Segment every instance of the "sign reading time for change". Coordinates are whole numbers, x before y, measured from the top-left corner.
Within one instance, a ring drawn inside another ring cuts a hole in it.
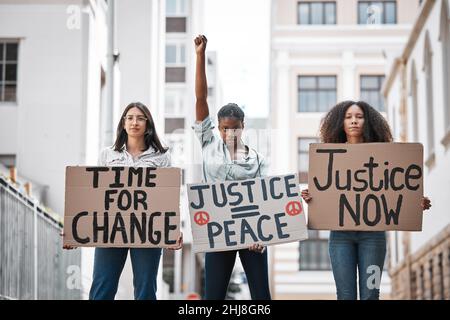
[[[255,243],[267,245],[304,240],[308,235],[300,195],[297,175],[285,175],[251,179],[247,180],[219,182],[210,184],[205,183],[188,185],[188,195],[191,220],[191,226],[193,237],[193,248],[195,252],[222,251],[246,248]]]
[[[308,187],[312,200],[308,205],[308,227],[312,229],[370,231],[393,230],[420,231],[422,227],[422,215],[421,200],[423,196],[423,148],[421,144],[415,143],[364,143],[362,144],[311,144],[309,154],[309,176]]]
[[[66,167],[65,211],[64,224],[64,244],[75,246],[110,247],[174,247],[180,234],[180,216],[179,212],[181,171],[177,168],[129,167],[78,167]]]

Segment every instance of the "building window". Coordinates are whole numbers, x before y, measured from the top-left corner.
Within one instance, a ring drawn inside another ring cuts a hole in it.
[[[304,25],[319,24],[317,25],[332,24],[336,24],[336,2],[298,2],[298,24]]]
[[[186,61],[186,53],[185,44],[181,43],[168,43],[165,48],[166,52],[166,57],[165,61],[167,66],[176,66],[185,65]]]
[[[171,158],[171,165],[174,167],[178,167],[182,168],[186,165],[185,138],[185,134],[181,132],[165,134],[165,139],[166,145],[170,148]],[[184,185],[184,174],[182,177],[182,182]]]
[[[169,33],[185,33],[186,31],[186,17],[167,17],[166,20],[166,32]]]
[[[166,33],[185,33],[187,26],[187,5],[186,0],[166,0]]]
[[[183,91],[177,90],[167,90],[166,88],[165,97],[165,116],[168,117],[184,117],[185,115],[184,100],[183,100],[186,95],[187,94]]]
[[[358,24],[396,24],[397,20],[397,14],[396,1],[358,1]]]
[[[417,297],[421,300],[424,300],[425,298],[425,282],[424,267],[422,264],[420,267],[420,276],[419,274],[420,280],[420,289],[421,293],[420,297]]]
[[[176,83],[185,82],[186,76],[186,72],[185,67],[166,67],[165,76],[165,82],[168,83]]]
[[[426,114],[427,122],[427,155],[429,159],[434,153],[434,141],[435,143],[434,134],[434,110],[433,87],[433,66],[431,45],[428,30],[425,35],[424,54],[424,65],[423,70],[425,74],[425,84],[426,96],[427,110]]]
[[[165,118],[165,133],[167,134],[171,134],[175,132],[177,130],[184,130],[185,123],[185,119],[183,118]]]
[[[174,16],[187,15],[187,0],[166,0],[166,16]]]
[[[17,93],[17,76],[18,54],[18,42],[4,42],[0,41],[0,102],[15,102],[17,98],[16,91]]]
[[[411,300],[417,300],[417,275],[416,271],[412,270],[411,273],[411,279],[410,294]]]
[[[0,155],[0,165],[2,165],[9,169],[9,168],[17,166],[16,165],[16,156],[14,155]]]
[[[429,274],[430,293],[429,300],[433,300],[434,298],[434,276],[433,261],[431,258],[429,261],[429,266],[428,270]]]
[[[398,128],[399,126],[397,124],[397,114],[398,110],[396,106],[392,105],[390,109],[391,109],[392,119],[392,127],[391,125],[392,131],[392,135],[393,133],[394,140],[397,140],[398,136]],[[398,250],[397,251],[398,253]]]
[[[336,76],[298,76],[298,112],[327,112],[332,106],[336,104],[337,95]]]
[[[320,139],[316,138],[299,138],[298,141],[298,164],[297,169],[298,167],[299,177],[300,183],[306,183],[308,182],[309,160],[309,145],[312,143],[318,143]]]
[[[439,277],[440,280],[439,285],[439,298],[442,300],[446,299],[445,298],[445,279],[443,261],[443,254],[442,252],[438,254],[438,259]]]
[[[360,99],[366,102],[376,109],[381,112],[385,111],[384,102],[381,92],[382,85],[385,77],[378,75],[362,75],[360,78]]]
[[[165,60],[166,64],[166,82],[185,82],[186,78],[186,69],[185,65],[186,59],[186,55],[185,44],[178,43],[170,44],[170,43],[166,45],[166,56]]]
[[[444,127],[445,133],[450,132],[450,77],[450,32],[449,11],[447,1],[442,1],[441,15],[440,20],[440,40],[442,44],[443,68],[442,67],[443,82],[443,86],[444,102],[443,106],[444,110]]]
[[[412,142],[418,142],[418,132],[419,128],[418,123],[418,83],[416,69],[415,65],[415,61],[413,59],[412,63],[411,72],[411,82],[410,80],[411,88],[410,92],[411,100],[411,107],[412,129],[411,136]]]
[[[308,230],[309,239],[300,242],[299,249],[300,250],[299,259],[300,270],[331,270],[331,263],[329,258],[328,247],[328,239],[325,237],[320,237],[320,232],[317,230]]]

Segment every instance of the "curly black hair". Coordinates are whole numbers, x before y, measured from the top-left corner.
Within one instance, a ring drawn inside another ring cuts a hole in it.
[[[361,108],[364,114],[364,119],[363,136],[364,142],[392,142],[393,139],[389,125],[383,116],[376,110],[367,103],[362,101],[352,101],[348,100],[339,103],[330,110],[321,121],[320,132],[320,138],[323,143],[344,143],[348,141],[344,129],[344,120],[347,109],[353,105],[356,105]]]

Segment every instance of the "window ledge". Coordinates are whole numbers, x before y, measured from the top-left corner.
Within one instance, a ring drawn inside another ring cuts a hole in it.
[[[450,127],[448,127],[446,131],[446,133],[443,138],[442,137],[441,144],[445,147],[446,151],[450,146]]]
[[[428,168],[430,171],[435,165],[435,153],[436,152],[432,151],[425,162],[425,164]]]
[[[295,25],[279,25],[275,27],[275,31],[300,31],[323,30],[327,30],[331,29],[334,31],[347,31],[351,30],[362,31],[366,32],[366,30],[374,29],[393,30],[410,30],[412,26],[411,24],[401,24],[397,23],[393,24],[359,24],[355,23],[348,25],[344,25],[339,23],[335,24],[300,24],[296,23]]]
[[[17,102],[10,102],[4,101],[0,101],[0,107],[16,107],[18,106]]]

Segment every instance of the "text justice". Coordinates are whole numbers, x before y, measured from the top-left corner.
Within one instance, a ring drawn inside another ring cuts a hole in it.
[[[374,182],[374,171],[381,165],[375,161],[373,157],[369,157],[368,162],[362,164],[363,168],[354,171],[354,173],[350,170],[346,170],[346,177],[342,178],[339,170],[334,171],[333,164],[335,155],[340,154],[347,153],[347,149],[318,149],[315,153],[324,153],[328,154],[327,179],[325,183],[319,183],[318,178],[314,176],[313,181],[315,186],[320,192],[328,189],[334,184],[337,190],[342,190],[362,192],[368,189],[372,191],[389,190],[398,191],[404,189],[405,187],[409,190],[418,190],[419,184],[412,185],[413,180],[419,180],[422,176],[422,171],[419,165],[413,164],[409,165],[406,169],[401,167],[385,168],[383,172],[383,178]],[[384,166],[389,166],[389,162],[384,162]],[[354,181],[360,185],[358,187],[354,185]],[[340,183],[345,179],[345,183]],[[333,175],[335,178],[333,182]]]
[[[280,199],[284,197],[284,193],[276,190],[284,190],[286,193],[286,197],[299,197],[298,186],[298,181],[295,180],[295,175],[289,175],[284,177],[272,177],[269,179],[260,179],[260,190],[256,190],[256,179],[233,182],[229,183],[227,187],[225,183],[221,183],[210,185],[205,184],[189,186],[190,190],[196,190],[198,194],[198,203],[192,202],[191,201],[190,206],[195,209],[202,209],[205,205],[204,198],[204,193],[211,192],[213,202],[216,207],[225,207],[227,204],[231,206],[237,206],[243,202],[254,203],[254,194],[258,191],[260,191],[262,196],[262,200],[266,201],[269,199]],[[244,194],[235,188],[239,186],[243,186],[247,188]]]

